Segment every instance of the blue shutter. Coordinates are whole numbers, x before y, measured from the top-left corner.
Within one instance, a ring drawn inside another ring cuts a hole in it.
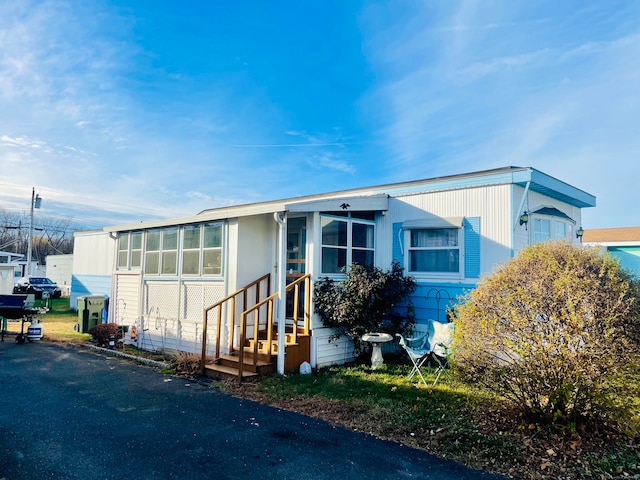
[[[403,235],[401,232],[402,222],[397,223],[393,223],[392,228],[392,233],[393,238],[392,241],[392,260],[395,262],[399,262],[404,267],[404,258],[402,246],[401,247],[399,236]]]
[[[466,278],[479,278],[480,274],[480,217],[465,217],[463,222],[464,234],[464,243],[465,255],[464,266],[465,270],[464,274]]]

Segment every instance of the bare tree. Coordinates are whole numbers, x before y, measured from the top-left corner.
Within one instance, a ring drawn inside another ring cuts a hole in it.
[[[40,216],[33,224],[32,251],[33,259],[37,260],[39,264],[45,264],[47,255],[62,254],[69,254],[73,252],[73,231],[82,229],[67,219],[59,219],[52,217]],[[0,250],[25,255],[27,254],[29,237],[29,215],[25,213],[16,213],[0,209]]]

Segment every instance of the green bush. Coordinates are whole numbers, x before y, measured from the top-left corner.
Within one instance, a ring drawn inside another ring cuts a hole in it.
[[[90,328],[88,333],[92,336],[98,346],[107,347],[111,337],[117,338],[120,334],[119,325],[115,323],[107,323],[103,324],[100,324]]]
[[[368,332],[405,333],[411,330],[415,323],[414,311],[411,302],[407,300],[409,295],[415,291],[416,283],[412,277],[404,276],[402,268],[399,263],[393,263],[390,270],[385,271],[377,267],[352,264],[343,281],[335,281],[327,277],[316,282],[314,286],[314,307],[326,327],[335,328],[334,340],[345,334],[353,340],[356,354],[362,352],[361,336]],[[400,311],[399,305],[406,301],[406,307]]]
[[[524,413],[538,420],[575,426],[595,421],[602,425],[625,427],[637,431],[639,382],[638,342],[640,295],[637,281],[621,269],[618,263],[608,255],[601,255],[597,249],[578,248],[565,242],[549,242],[529,247],[480,283],[456,308],[454,353],[455,363],[463,378],[485,385],[512,401]]]

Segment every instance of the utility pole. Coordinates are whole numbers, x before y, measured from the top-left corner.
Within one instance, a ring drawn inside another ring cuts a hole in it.
[[[39,194],[35,195],[35,188],[32,188],[32,194],[30,208],[30,217],[28,237],[27,262],[27,267],[26,271],[25,276],[29,277],[32,273],[32,254],[33,232],[33,228],[34,208],[39,209],[41,204],[41,199]]]

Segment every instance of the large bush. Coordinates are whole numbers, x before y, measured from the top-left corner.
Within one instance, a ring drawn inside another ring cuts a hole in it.
[[[638,286],[636,280],[622,270],[617,262],[607,255],[601,255],[598,250],[575,247],[565,242],[548,242],[529,247],[482,282],[456,308],[455,363],[464,378],[478,382],[498,392],[521,408],[523,412],[538,419],[575,425],[590,420],[604,421],[610,425],[631,425],[638,400],[638,347],[639,313]]]
[[[376,267],[352,264],[344,280],[336,281],[327,277],[316,282],[314,286],[314,306],[324,325],[336,329],[333,339],[345,335],[352,339],[357,353],[362,352],[361,336],[368,332],[405,333],[413,327],[415,320],[411,303],[407,297],[416,290],[416,283],[412,277],[404,276],[402,268],[399,263],[393,263],[390,270],[386,271]],[[406,302],[405,308],[399,309],[398,305]]]

